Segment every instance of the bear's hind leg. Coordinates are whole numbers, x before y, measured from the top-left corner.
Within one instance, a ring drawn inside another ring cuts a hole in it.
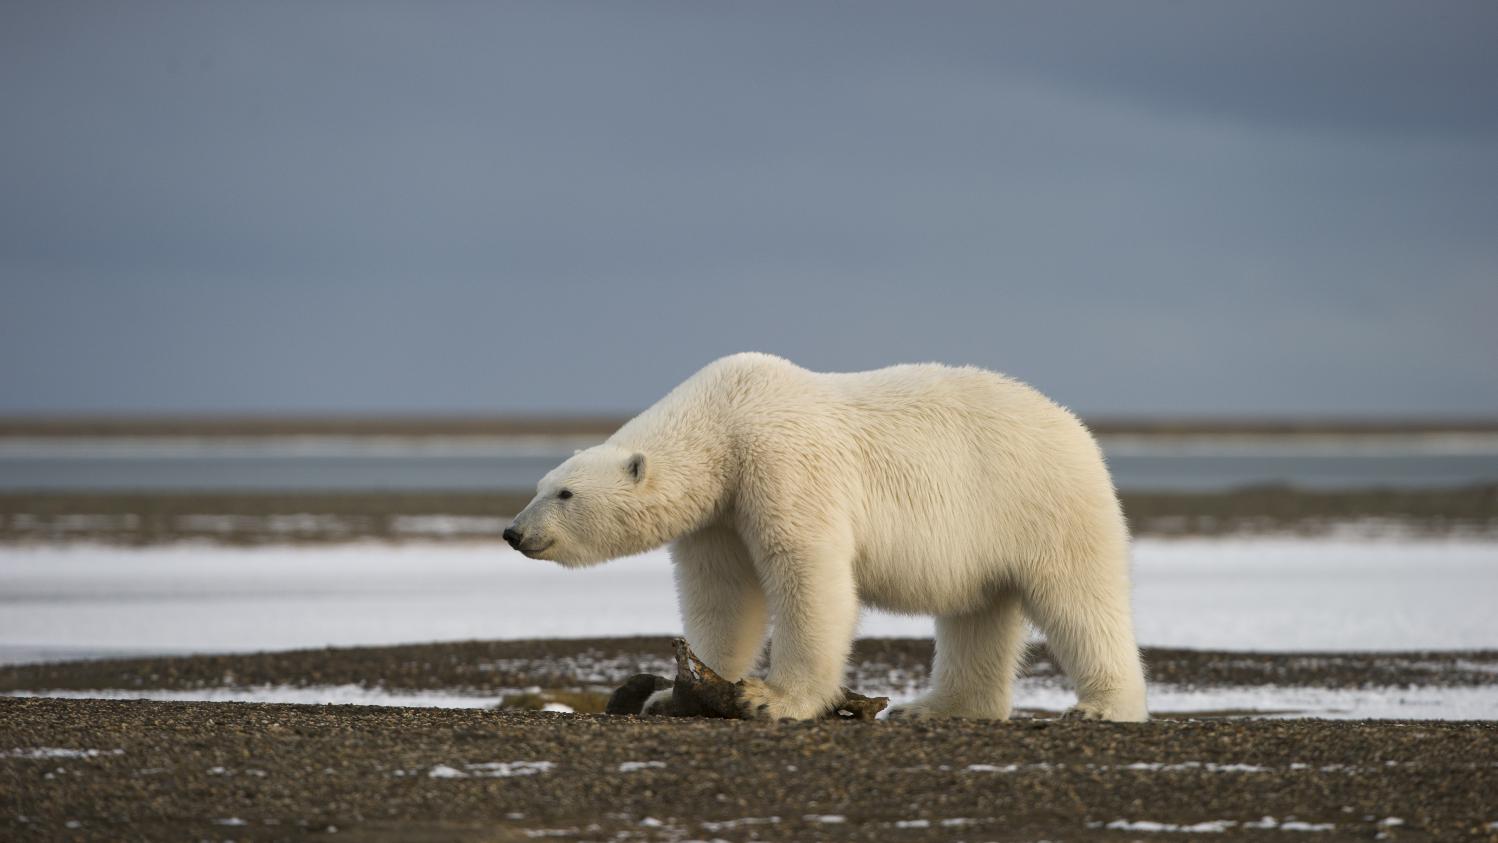
[[[1045,634],[1051,653],[1075,686],[1079,703],[1065,715],[1070,718],[1122,721],[1148,720],[1144,674],[1133,630],[1126,566],[1120,565],[1121,570],[1087,576],[1071,575],[1070,579],[1033,584],[1025,593],[1025,608],[1032,622]]]
[[[1013,681],[1024,649],[1025,625],[1018,593],[1005,589],[988,607],[969,614],[938,617],[936,624],[936,651],[933,666],[933,687],[929,692],[910,703],[895,707],[890,713],[891,718],[956,717],[979,719],[1007,719],[1011,714]]]

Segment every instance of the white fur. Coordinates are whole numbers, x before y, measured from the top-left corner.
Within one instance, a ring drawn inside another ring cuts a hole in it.
[[[530,555],[577,567],[671,543],[687,639],[706,663],[731,680],[752,671],[773,618],[769,676],[745,689],[751,713],[767,717],[815,718],[837,697],[861,603],[890,611],[937,616],[934,689],[896,715],[1007,718],[1027,617],[1040,629],[1078,692],[1075,716],[1116,720],[1146,719],[1145,684],[1131,620],[1127,528],[1100,450],[1086,428],[1070,413],[1022,383],[982,369],[913,364],[850,374],[814,373],[767,354],[738,354],[711,363],[622,428],[603,445],[580,452],[547,475],[515,524]]]

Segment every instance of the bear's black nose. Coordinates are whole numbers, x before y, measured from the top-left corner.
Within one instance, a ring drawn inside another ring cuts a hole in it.
[[[523,534],[517,531],[512,526],[504,530],[502,534],[503,539],[513,548],[518,548],[524,538]]]

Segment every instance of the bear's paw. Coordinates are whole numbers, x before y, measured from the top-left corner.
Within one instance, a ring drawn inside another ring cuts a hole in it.
[[[759,720],[773,720],[790,719],[801,720],[812,719],[822,716],[828,709],[827,705],[817,700],[800,698],[780,691],[761,679],[751,677],[738,681],[737,686],[740,711],[744,719]]]
[[[1109,719],[1103,707],[1095,704],[1080,702],[1063,713],[1062,719],[1073,720],[1104,720]]]
[[[936,693],[929,693],[909,702],[893,707],[888,716],[892,719],[906,719],[910,720],[956,718],[994,720],[1002,720],[1010,718],[1010,709],[1007,704],[986,697],[973,699],[954,698]]]
[[[922,697],[909,703],[893,706],[890,710],[888,716],[891,719],[920,720],[949,718],[957,715],[948,712],[937,706],[933,705]]]

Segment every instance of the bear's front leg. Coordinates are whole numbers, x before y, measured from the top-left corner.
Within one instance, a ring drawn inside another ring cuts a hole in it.
[[[741,687],[741,705],[744,715],[752,719],[810,719],[820,717],[839,701],[845,665],[850,651],[857,621],[858,605],[850,552],[821,548],[794,554],[767,555],[757,561],[769,603],[773,622],[769,675],[764,680],[746,679]]]
[[[747,674],[760,656],[767,626],[766,600],[749,553],[736,533],[726,528],[713,527],[679,538],[670,548],[677,585],[678,598],[686,639],[694,654],[727,681],[736,681]],[[642,707],[642,714],[656,714],[665,710],[673,696],[671,689],[652,694]]]
[[[736,681],[752,670],[762,650],[767,624],[766,599],[749,553],[735,532],[722,528],[710,528],[677,540],[671,547],[685,636],[696,656],[726,680]]]

